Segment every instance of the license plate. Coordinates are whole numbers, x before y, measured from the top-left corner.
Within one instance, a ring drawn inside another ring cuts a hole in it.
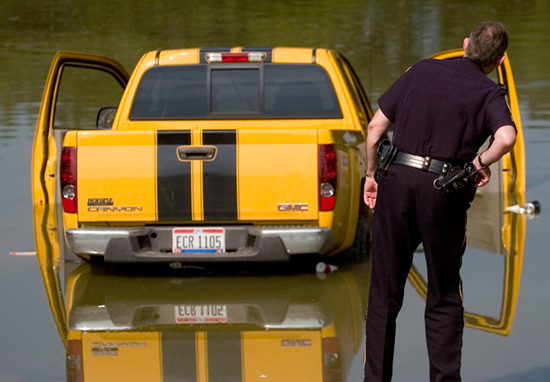
[[[224,228],[204,228],[174,228],[172,234],[172,247],[173,253],[186,253],[190,252],[197,253],[208,253],[225,252],[225,232]]]
[[[175,323],[225,323],[228,321],[227,314],[227,306],[220,304],[208,304],[204,305],[180,305],[175,307]]]

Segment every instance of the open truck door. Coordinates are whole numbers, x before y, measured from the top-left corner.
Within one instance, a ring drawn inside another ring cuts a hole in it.
[[[48,220],[47,215],[51,214],[61,223],[61,213],[53,206],[60,201],[59,178],[55,175],[59,172],[60,155],[63,139],[67,130],[92,130],[98,128],[97,118],[100,110],[108,106],[114,112],[129,79],[129,74],[121,64],[107,57],[77,52],[59,51],[53,58],[47,78],[39,112],[33,147],[32,166],[32,180],[33,204],[42,212],[35,215],[35,219]],[[45,226],[35,220],[35,224]]]
[[[478,190],[471,208],[468,212],[467,243],[469,248],[497,255],[504,263],[502,294],[499,317],[495,317],[482,313],[470,312],[466,306],[464,326],[505,336],[509,334],[513,323],[519,290],[523,260],[525,236],[525,221],[526,217],[505,211],[506,207],[525,203],[525,154],[523,134],[516,89],[508,56],[492,78],[506,88],[508,105],[517,128],[517,139],[513,150],[491,166],[492,176],[488,185]],[[419,270],[413,266],[409,275],[409,280],[418,293],[425,299],[427,295],[427,282]],[[431,58],[442,59],[455,59],[463,56],[463,50],[459,49],[436,54]]]
[[[53,58],[45,86],[39,112],[33,147],[32,174],[33,202],[40,205],[54,202],[53,198],[58,159],[57,154],[64,134],[67,130],[84,129],[96,129],[96,117],[99,109],[94,107],[100,100],[97,95],[102,95],[108,104],[99,104],[99,108],[106,106],[116,106],[129,79],[129,74],[120,63],[107,57],[97,55],[75,52],[59,51]],[[93,93],[90,88],[102,89]]]

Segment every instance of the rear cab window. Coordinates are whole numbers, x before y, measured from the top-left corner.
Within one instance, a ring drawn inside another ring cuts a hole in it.
[[[296,119],[342,118],[342,114],[335,91],[329,76],[323,68],[314,64],[304,64],[218,65],[200,65],[179,65],[154,67],[144,73],[136,92],[130,113],[130,120],[175,120],[198,119]]]

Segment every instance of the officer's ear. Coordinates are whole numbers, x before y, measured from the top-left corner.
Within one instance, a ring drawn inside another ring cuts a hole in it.
[[[463,49],[466,56],[466,50],[468,46],[470,40],[469,37],[465,37],[467,38],[464,38],[463,45]]]
[[[506,55],[504,54],[498,58],[497,61],[497,67],[501,65],[504,61],[506,59]]]

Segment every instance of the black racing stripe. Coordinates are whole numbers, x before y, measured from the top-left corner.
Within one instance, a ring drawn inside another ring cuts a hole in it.
[[[182,162],[178,160],[177,153],[177,147],[184,145],[191,145],[191,131],[158,131],[157,136],[157,179],[158,201],[158,221],[181,220],[192,220],[191,193],[191,166],[190,162]]]
[[[203,64],[207,63],[206,59],[205,58],[205,53],[214,52],[230,52],[231,48],[227,47],[223,47],[219,48],[204,48],[200,49],[200,53],[199,55],[200,59],[200,63]]]
[[[197,381],[197,369],[195,339],[195,332],[161,332],[162,358],[162,381],[167,382],[192,382]]]
[[[210,381],[227,382],[242,381],[242,364],[241,341],[241,332],[221,331],[223,332],[207,332],[207,339],[208,363],[208,375]]]
[[[243,47],[242,50],[244,52],[264,52],[266,53],[266,57],[264,61],[262,62],[267,63],[271,63],[272,61],[272,54],[273,48],[271,47]]]
[[[203,162],[203,190],[204,212],[204,219],[209,221],[234,220],[238,219],[237,208],[236,141],[236,130],[228,130],[226,131],[203,131],[203,145],[208,146],[214,146],[218,149],[214,161]]]

